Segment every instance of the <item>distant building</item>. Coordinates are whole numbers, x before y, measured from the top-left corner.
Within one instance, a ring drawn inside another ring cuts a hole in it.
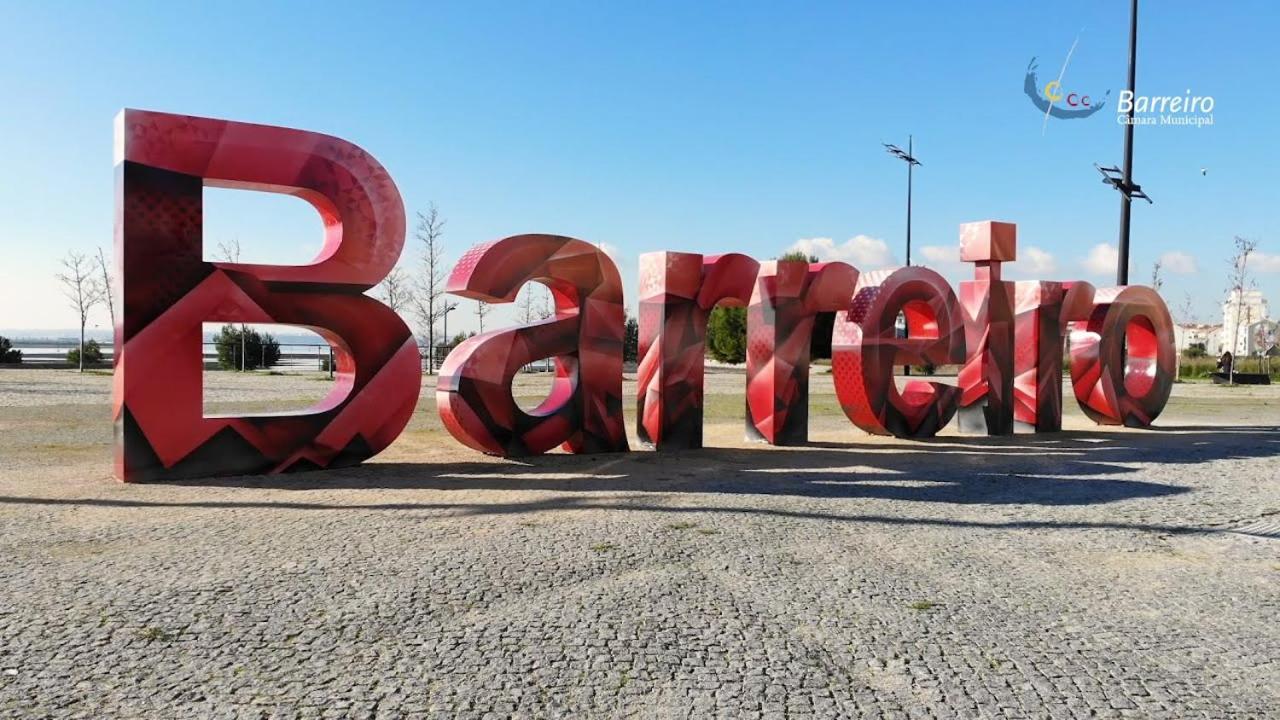
[[[1270,315],[1267,301],[1259,290],[1247,290],[1242,293],[1238,290],[1233,290],[1223,304],[1222,342],[1223,350],[1228,350],[1236,355],[1249,355],[1253,339],[1249,336],[1251,326],[1268,319]]]
[[[1207,355],[1212,356],[1220,355],[1222,351],[1222,326],[1199,323],[1188,323],[1175,326],[1174,330],[1176,349],[1181,353],[1194,346],[1201,346]]]
[[[1262,320],[1251,325],[1247,328],[1248,342],[1247,352],[1250,356],[1259,355],[1267,355],[1271,357],[1280,356],[1280,346],[1278,342],[1280,338],[1280,323],[1269,320]]]

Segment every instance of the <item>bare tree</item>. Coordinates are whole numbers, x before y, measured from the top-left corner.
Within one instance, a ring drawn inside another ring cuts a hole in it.
[[[1229,260],[1230,271],[1228,277],[1229,282],[1227,293],[1229,302],[1234,296],[1236,301],[1235,320],[1230,345],[1233,358],[1228,376],[1229,384],[1234,384],[1235,369],[1237,364],[1237,342],[1240,332],[1241,311],[1243,310],[1245,290],[1252,286],[1248,270],[1248,258],[1256,249],[1259,242],[1235,236],[1233,240],[1235,252]]]
[[[480,335],[484,333],[484,322],[485,318],[489,313],[491,309],[489,303],[482,301],[476,301],[476,314],[478,322],[478,327]]]
[[[414,309],[426,331],[428,349],[427,356],[428,360],[427,373],[434,373],[435,341],[435,323],[441,317],[444,305],[442,301],[444,292],[443,231],[446,221],[441,217],[435,204],[431,202],[426,213],[418,212],[418,222],[414,237],[421,243],[422,259],[421,273],[418,278],[413,296]]]
[[[83,373],[85,357],[85,331],[90,310],[102,301],[103,290],[99,282],[94,276],[94,269],[91,262],[81,253],[70,250],[62,262],[63,271],[56,276],[63,286],[63,292],[78,315],[80,331],[79,340],[79,371]]]
[[[1177,311],[1180,318],[1184,323],[1195,323],[1198,319],[1191,294],[1186,291],[1183,302],[1179,306]]]
[[[537,312],[537,319],[542,320],[551,318],[554,314],[551,289],[539,283],[538,286],[540,288],[539,292],[540,302]]]
[[[398,313],[409,308],[413,299],[412,287],[410,279],[400,267],[395,267],[382,281],[379,286],[381,290],[381,300],[394,311]]]
[[[114,285],[113,277],[101,246],[97,248],[97,263],[100,276],[100,284],[103,296],[102,301],[108,308],[110,321],[113,332],[116,326]]]
[[[1189,342],[1185,342],[1189,331],[1189,326],[1195,322],[1196,318],[1194,310],[1194,305],[1190,292],[1185,292],[1183,301],[1179,306],[1177,310],[1178,321],[1182,324],[1183,337],[1186,348],[1178,349],[1175,354],[1175,379],[1181,380],[1180,368],[1181,360],[1184,351],[1190,347]]]
[[[217,259],[221,261],[232,263],[240,263],[241,247],[238,237],[228,241],[219,241],[217,249]]]
[[[238,237],[228,241],[218,241],[217,260],[231,263],[240,263],[241,247]],[[240,369],[242,373],[247,370],[247,326],[242,323],[240,329],[241,352],[240,350],[241,367]]]
[[[1162,268],[1162,261],[1157,260],[1153,266],[1151,280],[1151,288],[1158,293],[1162,289],[1163,281],[1161,274]]]
[[[528,283],[521,289],[517,303],[517,320],[522,324],[528,324],[534,322],[537,318],[537,311],[535,307],[534,297],[533,297],[537,283]]]

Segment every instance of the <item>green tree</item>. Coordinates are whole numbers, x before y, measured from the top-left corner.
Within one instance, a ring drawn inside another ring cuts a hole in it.
[[[83,363],[81,363],[81,352],[79,347],[73,348],[66,354],[66,359],[69,364],[82,368],[101,363],[103,359],[103,354],[99,343],[95,340],[91,339],[84,343]]]
[[[4,336],[0,336],[0,364],[21,364],[22,360],[22,351],[17,349],[13,349],[11,341]]]
[[[476,332],[459,332],[450,339],[448,339],[446,345],[437,349],[436,365],[441,364],[448,355],[459,345],[471,337],[475,336]]]
[[[746,355],[747,338],[746,331],[746,309],[742,307],[721,307],[713,308],[708,319],[706,346],[709,354],[717,361],[735,364],[744,362]]]
[[[638,362],[638,353],[639,331],[637,319],[628,314],[625,321],[624,330],[623,355],[624,362]]]
[[[225,370],[269,368],[278,363],[280,356],[280,346],[273,336],[268,333],[261,333],[253,329],[228,325],[224,325],[214,340],[217,352],[219,366]],[[242,347],[244,353],[243,364],[241,356]]]
[[[832,355],[832,337],[836,312],[821,312],[816,314],[812,331],[810,352],[812,359],[829,359]],[[784,254],[778,260],[785,260],[804,261],[812,264],[820,262],[819,258],[815,255],[806,256],[803,252],[796,250]]]

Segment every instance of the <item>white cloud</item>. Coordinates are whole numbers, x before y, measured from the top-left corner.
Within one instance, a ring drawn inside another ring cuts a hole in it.
[[[617,246],[607,242],[600,242],[597,245],[600,250],[610,257],[610,258],[617,266],[621,266],[622,254],[621,249]]]
[[[858,235],[838,245],[830,238],[802,238],[792,245],[787,251],[799,251],[817,257],[822,261],[843,261],[851,264],[860,270],[870,270],[894,266],[897,262],[885,241],[864,235]]]
[[[1088,272],[1094,275],[1103,276],[1115,273],[1118,266],[1118,250],[1114,245],[1101,243],[1094,246],[1081,264]]]
[[[1181,251],[1170,251],[1161,255],[1159,259],[1162,270],[1175,274],[1192,274],[1198,271],[1197,263],[1191,255]]]
[[[934,246],[923,246],[919,248],[919,255],[923,258],[923,262],[918,263],[954,280],[960,279],[966,276],[966,265],[960,261],[959,252],[959,245]]]
[[[1256,271],[1262,273],[1280,273],[1280,255],[1271,254],[1255,251],[1249,255],[1247,269]]]
[[[1057,272],[1056,260],[1052,254],[1040,248],[1033,246],[1029,246],[1019,253],[1018,265],[1022,271],[1041,280]]]
[[[921,248],[921,254],[928,263],[940,266],[960,264],[958,246],[925,246]]]

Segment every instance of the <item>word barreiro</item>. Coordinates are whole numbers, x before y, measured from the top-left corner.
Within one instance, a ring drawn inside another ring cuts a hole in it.
[[[408,424],[420,391],[419,351],[408,325],[391,309],[364,294],[392,270],[403,248],[406,212],[387,170],[360,148],[334,137],[299,130],[126,109],[116,124],[116,251],[124,308],[116,331],[115,422],[117,477],[130,482],[355,465],[387,447]],[[960,227],[960,258],[975,265],[975,277],[954,291],[935,271],[920,267],[863,273],[843,262],[759,261],[742,254],[651,253],[641,256],[637,435],[658,450],[701,447],[704,341],[708,314],[718,304],[747,306],[746,430],[749,437],[780,446],[806,442],[810,339],[817,314],[834,312],[833,377],[840,404],[853,424],[869,433],[931,437],[958,415],[961,431],[996,435],[1061,429],[1063,340],[1069,333],[1071,386],[1083,411],[1097,423],[1148,427],[1169,399],[1174,363],[1172,320],[1158,293],[1141,286],[1098,288],[1084,282],[1004,281],[1001,264],[1016,260],[1015,225],[984,221]],[[463,256],[446,283],[448,292],[492,303],[511,303],[524,283],[539,282],[550,288],[556,306],[552,319],[471,337],[447,355],[435,394],[443,424],[457,440],[482,452],[505,456],[536,454],[558,447],[580,453],[627,451],[622,392],[623,296],[619,272],[605,252],[584,241],[555,235],[521,235],[474,247]],[[216,417],[203,414],[200,346],[203,322],[280,323],[310,328],[335,346],[336,382],[322,402],[300,414]],[[202,189],[204,185],[285,193],[310,201],[325,222],[325,246],[311,265],[287,266],[208,262],[202,257]],[[524,364],[553,357],[556,370],[552,392],[528,413],[513,400],[510,383]],[[957,386],[913,378],[898,389],[893,366],[924,363],[961,365]],[[896,336],[898,315],[905,316],[908,338]]]

